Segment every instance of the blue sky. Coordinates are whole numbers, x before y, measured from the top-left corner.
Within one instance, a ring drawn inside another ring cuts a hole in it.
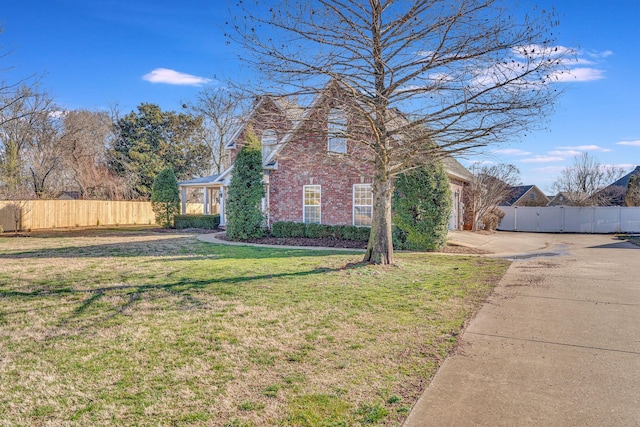
[[[50,92],[63,109],[107,109],[116,104],[125,114],[143,102],[157,103],[165,110],[176,110],[206,85],[217,85],[216,76],[233,76],[237,81],[251,73],[243,69],[237,58],[237,47],[227,45],[223,36],[231,2],[224,0],[89,0],[22,0],[6,2],[0,10],[0,23],[4,28],[0,45],[11,54],[0,59],[0,77],[11,81],[34,74],[42,76],[42,87]],[[571,164],[574,155],[588,151],[604,164],[621,166],[628,170],[640,163],[640,77],[640,0],[523,0],[523,5],[537,4],[544,8],[555,7],[560,24],[557,30],[558,45],[578,50],[578,62],[572,66],[572,79],[559,85],[566,91],[556,106],[554,113],[543,122],[544,129],[462,161],[466,164],[474,161],[512,163],[521,170],[523,183],[536,185],[549,193],[551,184],[562,168]]]

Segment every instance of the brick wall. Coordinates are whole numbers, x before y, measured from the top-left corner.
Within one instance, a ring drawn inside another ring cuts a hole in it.
[[[323,131],[327,126],[327,118],[331,104],[317,106],[313,113],[300,127],[289,144],[283,148],[278,157],[278,169],[270,172],[269,181],[269,206],[270,222],[281,221],[303,221],[303,185],[321,185],[321,219],[323,224],[338,225],[349,225],[353,223],[352,215],[353,203],[353,184],[372,183],[373,168],[370,162],[365,161],[371,156],[362,146],[353,141],[347,141],[347,155],[328,153],[327,148],[327,134]]]
[[[255,110],[250,124],[251,128],[260,141],[262,135],[265,130],[270,129],[274,130],[279,140],[292,128],[293,124],[286,116],[282,110],[270,98],[264,98],[257,109]],[[235,141],[236,149],[228,149],[230,165],[234,162],[238,152],[245,143],[247,128],[245,128],[238,136]]]
[[[277,169],[269,171],[268,199],[269,203],[269,223],[280,221],[303,222],[303,186],[308,185],[321,185],[321,219],[323,224],[336,225],[351,225],[353,221],[353,184],[369,183],[373,182],[373,165],[371,153],[356,141],[347,141],[347,155],[327,152],[327,120],[330,109],[342,102],[338,96],[327,96],[301,124],[287,144],[279,153],[277,159]],[[293,125],[273,101],[267,100],[260,104],[260,108],[253,114],[252,127],[259,139],[265,129],[275,129],[279,140]],[[365,131],[368,125],[348,116],[348,126],[350,130]],[[452,179],[452,191],[462,192],[461,204],[464,204],[464,182]],[[233,161],[245,138],[244,132],[236,140],[236,149],[230,150],[230,157]],[[460,214],[460,223],[467,222],[467,217]]]

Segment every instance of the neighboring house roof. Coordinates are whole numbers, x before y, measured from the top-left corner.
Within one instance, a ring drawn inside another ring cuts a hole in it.
[[[619,205],[623,205],[624,203],[629,182],[632,176],[640,176],[640,166],[637,166],[633,171],[619,179],[599,192],[605,195],[608,195],[610,199],[608,204],[615,206]]]
[[[63,191],[63,193],[59,196],[58,200],[76,200],[80,199],[80,192],[78,191]]]
[[[609,187],[622,187],[627,188],[631,177],[635,175],[640,175],[640,166],[637,166],[635,169],[628,174],[624,176],[610,185]]]
[[[511,197],[500,204],[502,206],[510,206],[517,202],[520,198],[524,196],[534,185],[525,185],[521,186],[511,186]]]
[[[564,192],[560,192],[554,196],[550,197],[550,200],[547,206],[556,206],[567,205],[567,203],[571,203],[576,200],[583,200],[588,198],[588,194],[587,196],[586,193],[576,192],[568,192],[562,191]]]
[[[538,194],[544,202],[548,202],[548,197],[534,185],[524,185],[520,186],[511,186],[511,197],[499,205],[504,206],[511,206],[517,203],[522,199],[528,194]]]

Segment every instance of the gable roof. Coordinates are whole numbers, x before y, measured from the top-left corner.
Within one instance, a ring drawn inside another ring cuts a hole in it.
[[[609,204],[614,206],[621,205],[624,203],[629,182],[632,176],[640,176],[640,166],[636,166],[634,170],[629,173],[616,181],[610,185],[601,190],[598,194],[603,194],[609,197]]]
[[[499,206],[511,206],[519,202],[526,195],[530,193],[533,194],[539,194],[541,197],[534,196],[537,203],[544,202],[546,205],[549,201],[549,199],[536,185],[522,185],[520,186],[513,186],[509,187],[511,192],[510,193],[511,197],[507,200],[503,201]]]
[[[628,174],[624,176],[607,187],[622,187],[627,188],[630,180],[632,176],[636,175],[640,175],[640,166],[637,166],[635,169]]]
[[[316,106],[329,90],[335,85],[339,85],[341,83],[330,80],[315,96],[307,107],[303,107],[299,105],[292,99],[286,96],[273,96],[265,95],[257,102],[249,115],[238,128],[225,148],[233,148],[233,143],[239,136],[242,131],[255,115],[255,111],[262,105],[264,99],[269,98],[277,105],[293,125],[277,143],[275,148],[263,161],[263,166],[277,167],[276,157],[283,148],[293,137],[312,112]],[[450,154],[446,154],[441,159],[448,174],[466,182],[470,182],[473,178],[472,174]],[[220,182],[227,177],[233,168],[232,164],[228,169],[222,172],[218,177],[217,182]],[[396,122],[403,119],[400,112],[396,111],[392,120]]]
[[[510,206],[514,204],[530,190],[535,186],[533,185],[523,185],[519,186],[514,186],[510,187],[511,189],[511,197],[500,204],[502,206]]]

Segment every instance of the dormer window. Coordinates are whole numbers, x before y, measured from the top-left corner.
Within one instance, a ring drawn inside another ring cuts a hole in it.
[[[347,127],[347,115],[342,109],[331,109],[328,118],[328,152],[346,154],[347,152],[347,141],[346,137]]]
[[[272,129],[268,129],[263,132],[261,140],[262,148],[262,156],[264,161],[275,149],[277,144],[277,136],[276,132]]]

